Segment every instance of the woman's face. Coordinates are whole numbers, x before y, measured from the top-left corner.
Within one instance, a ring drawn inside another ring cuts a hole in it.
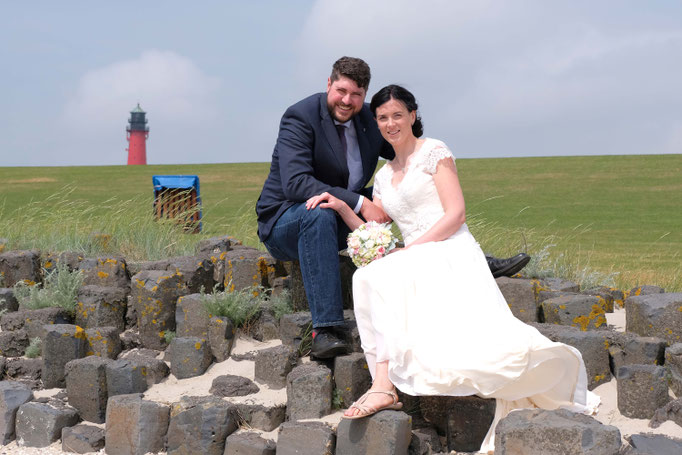
[[[404,103],[393,98],[388,101],[376,109],[376,120],[380,131],[385,140],[394,146],[403,144],[407,140],[415,139],[415,137],[412,131],[412,125],[416,118],[416,113],[408,111]]]

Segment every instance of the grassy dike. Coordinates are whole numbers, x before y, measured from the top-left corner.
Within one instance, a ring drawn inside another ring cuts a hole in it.
[[[533,158],[459,159],[457,163],[467,205],[469,227],[486,251],[502,256],[525,250],[543,260],[533,268],[540,273],[568,276],[587,284],[608,281],[623,289],[642,284],[658,284],[670,290],[682,290],[682,155],[643,155],[635,156],[547,157]],[[171,254],[184,254],[192,249],[197,237],[178,233],[172,226],[151,222],[152,191],[151,176],[157,174],[196,174],[200,177],[203,208],[204,236],[231,234],[256,247],[254,205],[268,171],[269,163],[240,163],[236,164],[0,168],[0,236],[9,239],[9,246],[22,248],[93,249],[91,232],[113,233],[114,244],[106,246],[127,256],[150,259]]]

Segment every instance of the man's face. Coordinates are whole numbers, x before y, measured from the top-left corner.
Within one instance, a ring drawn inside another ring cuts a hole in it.
[[[344,123],[361,111],[366,94],[366,90],[360,87],[352,80],[346,77],[342,76],[337,80],[333,82],[328,78],[327,95],[327,104],[330,115],[339,122]]]

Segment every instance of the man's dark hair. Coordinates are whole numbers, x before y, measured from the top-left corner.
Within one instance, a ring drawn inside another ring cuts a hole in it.
[[[360,87],[367,91],[371,77],[370,69],[367,63],[361,59],[357,58],[344,56],[339,59],[334,63],[330,77],[331,82],[337,81],[342,76],[346,77],[352,80]]]

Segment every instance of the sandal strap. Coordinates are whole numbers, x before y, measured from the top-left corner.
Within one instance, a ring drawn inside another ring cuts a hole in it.
[[[384,394],[389,396],[394,400],[391,406],[395,406],[398,402],[397,394],[393,391],[373,391],[369,390],[365,393],[349,406],[349,409],[356,408],[362,415],[370,415],[376,413],[377,409],[373,407],[363,404],[368,398],[370,394]]]
[[[370,415],[376,413],[377,411],[375,408],[355,402],[354,403],[350,405],[349,409],[354,409],[352,408],[358,409],[362,415]]]
[[[366,395],[373,394],[384,394],[389,396],[393,399],[393,403],[392,404],[394,405],[398,403],[398,398],[396,393],[392,391],[372,391],[370,390],[365,393],[358,401],[363,400],[360,402],[364,402],[367,398]]]

